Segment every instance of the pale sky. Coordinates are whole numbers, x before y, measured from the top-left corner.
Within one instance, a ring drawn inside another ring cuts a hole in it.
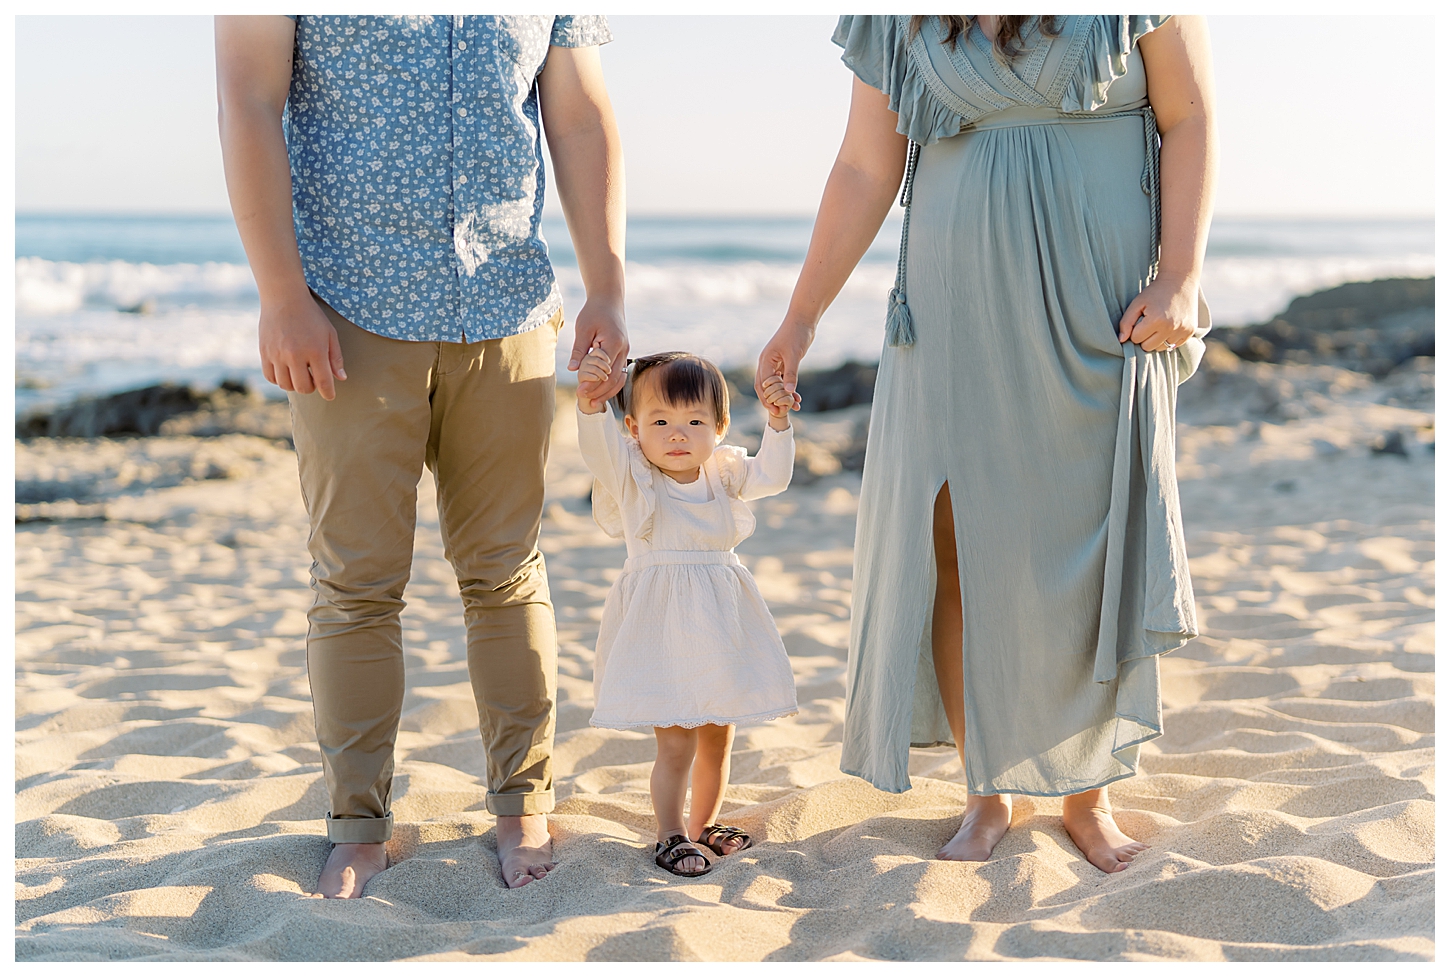
[[[625,147],[629,209],[635,213],[813,213],[844,128],[851,77],[829,39],[835,19],[828,16],[633,16],[610,17],[616,40],[603,49],[604,66]],[[1218,213],[1237,216],[1430,216],[1433,212],[1433,19],[1397,16],[1392,42],[1384,39],[1382,16],[1289,16],[1211,16],[1222,152]],[[227,210],[215,125],[215,92],[211,18],[162,16],[16,17],[16,208],[20,211],[218,212]],[[1345,65],[1364,54],[1367,36],[1393,46],[1393,82],[1359,83]]]

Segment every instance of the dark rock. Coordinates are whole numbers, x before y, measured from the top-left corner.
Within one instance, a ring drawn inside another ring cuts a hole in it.
[[[1391,431],[1377,437],[1371,445],[1371,453],[1379,455],[1387,455],[1392,454],[1408,459],[1409,455],[1402,431]]]
[[[877,366],[848,361],[833,370],[801,372],[798,382],[798,391],[802,399],[801,411],[813,413],[836,410],[872,402],[877,371]]]
[[[1434,277],[1420,279],[1401,278],[1349,283],[1294,299],[1280,318],[1300,327],[1323,331],[1355,328],[1373,323],[1397,313],[1434,306]]]
[[[1391,406],[1430,411],[1434,410],[1434,393],[1435,381],[1433,357],[1416,357],[1401,364],[1379,383],[1379,402]]]
[[[797,389],[802,399],[801,412],[812,413],[836,410],[872,402],[877,369],[876,365],[848,361],[835,369],[802,371],[798,376]],[[745,399],[754,399],[754,368],[742,368],[724,371],[733,403]]]
[[[198,410],[206,401],[187,385],[161,384],[104,397],[83,399],[47,415],[32,415],[17,423],[17,437],[79,437],[88,438],[121,435],[152,435],[158,432],[162,423],[173,416]]]
[[[156,309],[156,299],[148,297],[135,304],[126,306],[120,306],[116,309],[121,313],[139,315],[150,315],[155,313]]]
[[[162,427],[172,418],[201,411],[214,412],[234,411],[260,403],[260,397],[251,392],[244,381],[226,380],[214,391],[202,394],[188,385],[164,383],[97,398],[85,398],[51,412],[28,415],[17,421],[17,437],[80,437],[152,436],[162,433]]]
[[[95,494],[95,479],[77,479],[68,481],[48,480],[27,481],[17,480],[15,484],[15,500],[17,504],[30,505],[68,500],[83,502],[89,501]]]
[[[1294,299],[1283,313],[1265,324],[1217,331],[1213,334],[1242,360],[1275,363],[1327,364],[1383,378],[1404,362],[1420,356],[1434,357],[1434,278],[1421,279],[1386,279],[1348,284]]]

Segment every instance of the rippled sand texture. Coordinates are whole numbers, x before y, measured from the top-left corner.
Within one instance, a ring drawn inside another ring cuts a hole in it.
[[[406,624],[408,691],[399,743],[394,866],[354,904],[305,898],[326,854],[320,818],[326,807],[304,670],[305,532],[291,454],[265,443],[247,448],[257,467],[242,477],[151,491],[111,511],[111,520],[18,526],[17,956],[22,959],[913,959],[1429,959],[1433,956],[1432,459],[1417,445],[1410,459],[1369,455],[1367,440],[1390,425],[1427,425],[1430,416],[1362,403],[1291,424],[1185,430],[1182,486],[1205,637],[1163,662],[1166,736],[1146,748],[1142,775],[1111,788],[1123,827],[1153,845],[1128,871],[1108,878],[1084,862],[1059,826],[1057,801],[1020,799],[1011,831],[988,864],[939,863],[930,857],[954,831],[966,794],[951,750],[918,751],[909,794],[887,795],[838,772],[857,479],[837,474],[759,505],[760,529],[742,548],[784,631],[800,691],[799,717],[740,731],[725,815],[760,841],[698,881],[674,880],[651,864],[650,735],[588,728],[592,645],[603,598],[623,551],[594,528],[580,499],[588,487],[566,412],[557,431],[545,541],[562,635],[555,833],[559,869],[544,882],[510,893],[499,882],[455,586],[438,542],[435,509],[425,484]]]

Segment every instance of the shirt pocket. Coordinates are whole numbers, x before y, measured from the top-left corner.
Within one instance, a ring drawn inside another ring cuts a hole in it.
[[[499,52],[515,64],[528,78],[536,75],[546,59],[552,30],[553,17],[544,15],[501,15],[497,17],[498,23],[497,35]]]

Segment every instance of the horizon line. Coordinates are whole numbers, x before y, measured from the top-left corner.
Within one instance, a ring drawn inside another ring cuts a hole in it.
[[[17,207],[14,212],[15,218],[161,218],[231,219],[231,212],[224,210],[180,209],[23,209]],[[1215,212],[1211,219],[1321,222],[1352,221],[1434,221],[1434,212],[1339,213]],[[791,220],[814,219],[815,211],[714,211],[648,210],[626,211],[626,219],[731,220]],[[561,211],[545,210],[542,216],[551,219],[564,219]]]

